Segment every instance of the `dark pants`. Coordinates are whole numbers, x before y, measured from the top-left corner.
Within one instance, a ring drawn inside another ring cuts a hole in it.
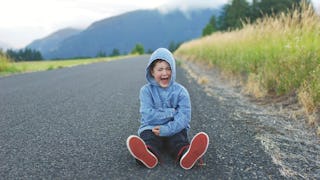
[[[161,153],[163,152],[167,152],[173,157],[178,159],[184,149],[185,150],[189,145],[189,141],[187,132],[186,128],[180,132],[172,136],[164,137],[157,136],[151,131],[153,130],[146,130],[141,133],[140,136],[144,141],[149,149],[150,150],[160,159],[161,157]]]

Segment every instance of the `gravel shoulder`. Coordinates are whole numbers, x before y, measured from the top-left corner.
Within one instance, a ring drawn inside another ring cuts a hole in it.
[[[188,72],[189,78],[199,83],[207,95],[219,101],[220,106],[226,107],[233,122],[231,126],[240,126],[229,130],[234,135],[244,137],[239,141],[243,141],[247,138],[253,138],[254,144],[244,143],[245,146],[250,146],[245,148],[241,146],[239,149],[239,157],[244,153],[249,157],[254,156],[252,163],[261,157],[254,152],[252,145],[258,147],[262,147],[263,151],[272,159],[272,163],[277,166],[277,171],[281,174],[282,178],[297,179],[320,179],[320,139],[316,134],[314,129],[306,125],[304,116],[297,104],[296,99],[288,98],[281,100],[257,101],[243,94],[241,87],[237,85],[239,83],[232,83],[221,76],[217,70],[207,68],[189,61],[182,61],[182,67]],[[250,171],[257,166],[248,166],[243,171]],[[234,142],[233,145],[239,145],[239,142]],[[223,128],[225,131],[225,127],[216,127],[215,129]],[[239,135],[237,131],[243,131]]]

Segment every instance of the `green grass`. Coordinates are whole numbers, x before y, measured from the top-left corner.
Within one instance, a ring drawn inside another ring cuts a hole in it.
[[[228,32],[218,32],[206,37],[182,44],[175,54],[179,59],[190,59],[216,67],[227,74],[231,74],[235,76],[244,76],[245,85],[249,93],[257,97],[263,97],[270,94],[283,95],[295,93],[299,94],[299,100],[306,110],[308,114],[315,112],[320,106],[320,19],[318,15],[313,12],[312,7],[305,6],[301,12],[297,10],[289,14],[284,14],[274,17],[266,17],[253,24],[244,25],[244,29]]]
[[[70,60],[66,59],[67,60],[46,61],[36,61],[16,62],[10,62],[6,57],[2,56],[0,60],[0,76],[8,75],[18,73],[32,72],[39,71],[43,71],[56,69],[75,66],[79,65],[83,65],[92,63],[101,62],[106,62],[122,58],[128,57],[130,56],[123,56],[108,58],[110,57],[102,58],[78,59],[74,60]]]

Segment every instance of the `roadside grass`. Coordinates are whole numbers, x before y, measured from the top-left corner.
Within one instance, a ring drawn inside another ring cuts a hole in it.
[[[296,94],[305,111],[310,117],[319,111],[320,101],[320,17],[313,11],[312,7],[302,4],[302,10],[296,10],[291,13],[270,17],[265,17],[252,24],[244,24],[244,29],[227,32],[218,32],[211,35],[182,44],[174,54],[181,59],[189,59],[215,67],[219,69],[225,74],[240,77],[244,83],[243,85],[246,92],[258,98],[269,97],[272,95],[278,96],[292,94]],[[317,126],[320,132],[319,117],[315,118],[310,118],[308,123]]]
[[[0,72],[7,70],[9,62],[9,60],[4,54],[0,53]]]
[[[64,60],[46,61],[33,61],[17,62],[13,62],[4,56],[0,57],[0,76],[4,76],[13,74],[18,73],[32,72],[39,71],[43,71],[56,69],[75,66],[79,65],[83,65],[92,63],[101,62],[106,62],[119,59],[128,57],[133,55],[127,55],[129,56],[108,57],[99,58],[79,59],[72,60],[68,59]]]

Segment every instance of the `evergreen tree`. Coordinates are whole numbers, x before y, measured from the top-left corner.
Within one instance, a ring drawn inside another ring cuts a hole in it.
[[[138,43],[139,44],[136,44],[131,53],[132,54],[144,54],[144,49],[143,45]]]
[[[152,49],[148,49],[147,52],[147,54],[152,54],[153,52],[153,50]]]
[[[231,29],[235,29],[243,27],[242,26],[242,21],[245,21],[250,15],[250,8],[249,3],[245,0],[232,0],[232,1],[231,5],[227,7],[226,12],[226,16],[224,20],[225,26],[226,27]],[[226,28],[225,30],[227,30]]]
[[[212,25],[209,23],[205,26],[205,27],[202,32],[202,36],[205,37],[203,36],[207,36],[213,33],[214,29]]]
[[[173,53],[174,51],[178,49],[181,44],[182,43],[176,43],[173,41],[171,41],[169,45],[169,46],[168,50]]]
[[[251,22],[253,22],[258,18],[259,18],[261,13],[260,11],[259,4],[259,0],[253,0],[252,3],[250,11],[250,18]]]
[[[121,55],[120,54],[120,53],[119,49],[114,48],[111,54],[110,53],[110,57],[113,57]]]
[[[206,36],[211,34],[216,31],[216,17],[214,16],[212,16],[209,23],[206,25],[202,32],[202,36]]]
[[[299,8],[300,4],[303,0],[252,0],[250,5],[246,0],[232,0],[230,4],[227,4],[223,7],[222,12],[218,19],[216,29],[219,30],[230,30],[242,27],[242,21],[248,22],[255,22],[255,20],[264,16],[269,15],[267,16],[276,15],[280,13],[290,11],[294,8]],[[212,28],[207,25],[204,30],[203,34],[208,34]],[[307,3],[311,4],[311,0],[306,0]]]
[[[257,18],[261,18],[264,16],[270,16],[277,15],[284,12],[285,13],[292,11],[292,10],[297,8],[299,9],[301,4],[303,1],[310,5],[312,5],[310,0],[259,0],[255,0],[255,10],[252,16],[253,16],[253,20],[256,20]]]
[[[36,61],[43,60],[43,58],[40,52],[36,50],[33,50],[29,48],[24,48],[26,49],[21,49],[17,51],[11,50],[13,49],[8,49],[6,52],[9,58],[13,59],[15,61]]]
[[[104,51],[100,50],[97,54],[96,57],[106,57],[106,53]]]

